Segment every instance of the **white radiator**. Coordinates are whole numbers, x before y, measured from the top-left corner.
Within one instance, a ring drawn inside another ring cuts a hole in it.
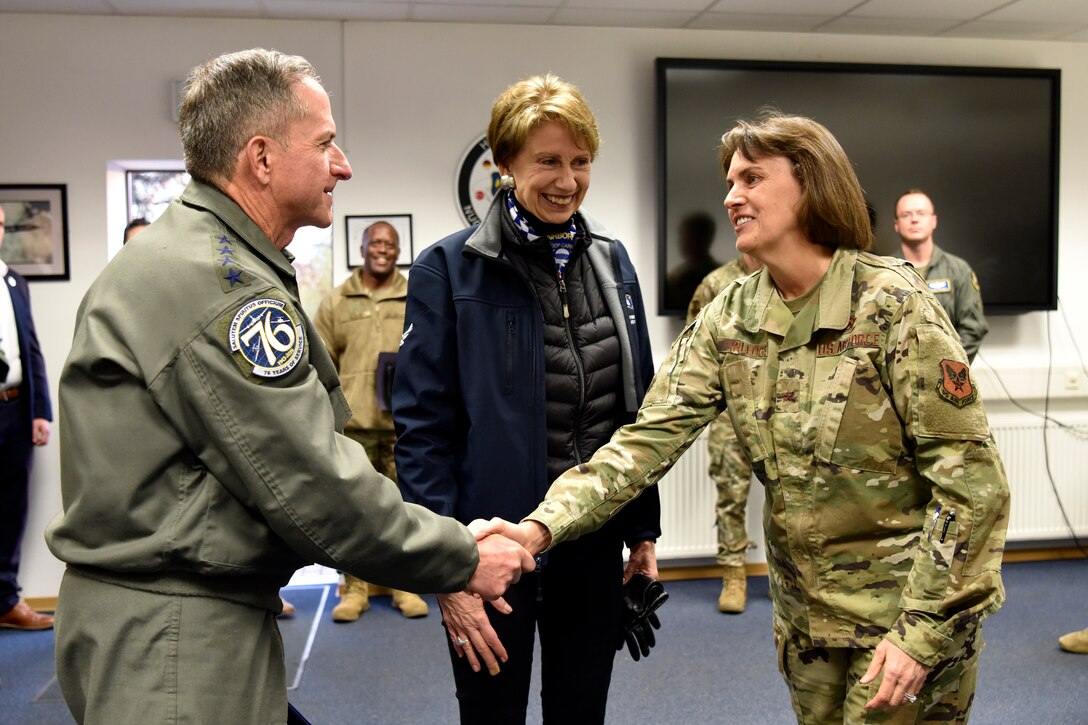
[[[1046,469],[1042,421],[1026,414],[991,416],[991,426],[1005,465],[1012,493],[1008,541],[1069,540],[1070,534],[1057,503],[1056,490],[1075,533],[1080,539],[1088,539],[1088,422],[1083,415],[1056,413],[1055,417],[1074,427],[1071,431],[1057,428],[1052,424],[1047,428],[1050,468],[1056,486],[1052,487]],[[656,549],[660,560],[700,560],[705,563],[716,555],[715,507],[716,491],[707,473],[708,457],[704,435],[681,458],[659,485],[662,504],[662,536]],[[763,494],[762,485],[753,479],[747,511],[748,534],[752,542],[748,558],[749,562],[765,562],[761,517]]]

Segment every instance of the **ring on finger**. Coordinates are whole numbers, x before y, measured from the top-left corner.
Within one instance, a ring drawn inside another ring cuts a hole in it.
[[[463,647],[468,644],[469,644],[469,640],[458,637],[453,641],[457,647]]]
[[[908,703],[914,704],[917,700],[917,696],[909,693],[903,693],[903,697]]]

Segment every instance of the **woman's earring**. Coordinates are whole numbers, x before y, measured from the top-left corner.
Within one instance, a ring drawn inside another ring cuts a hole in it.
[[[514,177],[510,175],[502,175],[500,178],[500,188],[508,191],[512,191],[516,189],[516,183]]]

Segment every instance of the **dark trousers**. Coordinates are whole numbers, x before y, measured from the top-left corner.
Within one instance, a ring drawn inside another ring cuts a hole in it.
[[[527,574],[504,595],[514,612],[504,616],[485,603],[485,610],[509,656],[497,676],[491,676],[484,667],[478,674],[472,671],[466,660],[457,657],[449,637],[445,637],[450,650],[462,725],[515,725],[525,722],[531,678],[535,634],[539,634],[540,645],[542,714],[544,724],[587,725],[604,723],[613,663],[621,633],[622,548],[619,542],[594,541],[593,537],[561,545],[549,553],[548,562],[541,572]]]
[[[19,587],[17,582],[22,542],[27,520],[29,479],[33,448],[29,403],[25,395],[13,400],[0,402],[0,615],[5,614],[19,602]]]

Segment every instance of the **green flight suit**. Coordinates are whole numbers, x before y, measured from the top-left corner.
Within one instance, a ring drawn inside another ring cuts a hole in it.
[[[68,565],[58,603],[57,648],[58,679],[77,720],[91,722],[285,722],[284,658],[274,616],[280,609],[278,590],[297,568],[315,562],[390,586],[426,592],[462,591],[479,562],[475,542],[467,529],[422,507],[405,504],[396,485],[375,471],[361,446],[339,433],[350,413],[329,354],[301,305],[289,254],[279,251],[234,201],[212,187],[194,180],[158,221],[127,244],[92,285],[78,310],[74,340],[59,384],[63,510],[45,534],[51,551]]]
[[[984,313],[979,284],[976,275],[965,260],[934,245],[929,265],[925,269],[923,275],[928,287],[946,312],[959,336],[969,362],[973,360],[989,328]]]
[[[839,248],[810,302],[793,317],[765,269],[727,288],[680,335],[654,380],[635,423],[621,428],[591,460],[555,480],[545,501],[528,517],[548,527],[554,544],[592,530],[664,474],[698,435],[726,406],[766,492],[764,524],[776,625],[813,648],[873,648],[885,638],[928,667],[963,658],[963,649],[977,644],[964,636],[1004,602],[1000,568],[1010,505],[1007,479],[961,347],[947,318],[916,274],[898,260]]]

